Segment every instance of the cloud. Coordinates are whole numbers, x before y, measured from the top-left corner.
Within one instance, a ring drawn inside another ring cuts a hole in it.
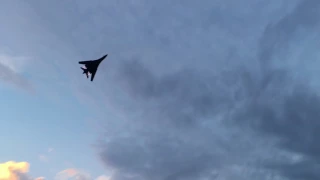
[[[38,159],[43,162],[49,162],[51,154],[55,151],[54,150],[53,148],[48,148],[44,154],[40,154],[38,155]]]
[[[38,155],[38,159],[43,162],[48,162],[48,157],[44,155]]]
[[[225,6],[215,9],[202,4],[202,8],[206,7],[216,13],[210,16],[200,13],[206,11],[191,2],[187,1],[183,4],[164,2],[157,4],[141,5],[145,9],[154,7],[148,18],[159,25],[149,23],[148,32],[159,33],[151,37],[162,37],[161,41],[153,40],[160,44],[157,50],[163,52],[169,49],[173,57],[169,58],[172,64],[179,65],[179,68],[159,68],[158,64],[148,62],[145,55],[137,53],[136,60],[125,60],[113,66],[117,78],[112,82],[114,86],[120,86],[122,91],[114,94],[111,102],[126,118],[122,119],[106,120],[105,138],[99,146],[99,156],[106,167],[113,170],[112,180],[138,180],[151,179],[157,180],[186,179],[257,179],[265,180],[272,176],[281,179],[304,179],[308,180],[319,179],[318,165],[320,158],[316,141],[319,135],[318,110],[320,99],[315,88],[309,84],[315,74],[310,73],[310,68],[316,65],[317,31],[319,27],[316,18],[319,14],[319,1],[294,1],[287,10],[281,5],[289,1],[273,1],[267,6],[248,0],[252,11],[242,7],[229,5],[234,1],[225,1]],[[191,17],[195,17],[208,20],[202,24]],[[140,26],[138,17],[132,27]],[[196,11],[200,12],[188,18],[188,14]],[[194,60],[193,68],[188,62],[189,58]],[[167,61],[161,55],[156,61]],[[167,8],[165,14],[160,10],[162,6]],[[171,11],[169,7],[177,7],[176,11]],[[248,25],[249,29],[241,29],[240,25],[244,27]],[[179,11],[188,13],[179,16]],[[183,55],[175,58],[175,53]],[[208,21],[213,18],[217,18],[210,23]],[[132,4],[132,9],[139,10]],[[184,52],[192,57],[185,57]],[[173,27],[175,23],[181,27]],[[247,42],[244,46],[239,42]],[[171,19],[166,19],[168,13]],[[165,27],[169,32],[160,27]],[[218,35],[222,40],[218,41]]]
[[[60,172],[56,175],[55,180],[67,180],[71,179],[82,180],[93,180],[93,179],[90,175],[90,174],[82,170],[77,169],[73,168],[69,168],[71,169],[66,169]],[[110,177],[103,175],[100,176],[95,179],[96,180],[110,180]]]
[[[29,92],[33,92],[33,88],[34,88],[28,80],[23,77],[20,73],[22,70],[22,68],[24,65],[26,58],[22,57],[17,57],[11,56],[4,54],[0,54],[0,80],[11,84],[28,91]]]
[[[43,3],[42,11],[50,12],[56,8],[62,9],[58,15],[49,20],[53,28],[58,26],[63,37],[62,29],[53,22],[61,18],[66,26],[65,39],[72,41],[82,53],[89,52],[86,40],[90,41],[90,53],[105,51],[106,46],[112,57],[99,69],[99,75],[94,86],[81,88],[90,99],[103,103],[100,107],[105,109],[107,116],[104,121],[105,135],[98,147],[100,158],[105,166],[113,171],[112,180],[138,180],[151,179],[155,180],[188,179],[243,179],[247,180],[256,179],[266,180],[271,178],[286,179],[319,179],[318,167],[319,159],[317,142],[318,136],[318,86],[318,53],[319,25],[316,17],[319,17],[319,0],[268,0],[246,0],[241,2],[234,0],[216,1],[204,0],[199,3],[190,0],[180,1],[140,1],[133,3],[123,3],[112,0],[105,3],[94,1],[88,6],[87,1],[78,0],[75,11],[67,11],[69,7],[75,8],[73,3],[49,4]],[[113,118],[110,106],[122,117]],[[66,71],[70,70],[64,65]]]
[[[0,164],[0,180],[44,180],[45,178],[43,177],[33,178],[28,174],[30,165],[28,162],[23,162],[7,161],[9,162],[1,163]]]
[[[54,149],[52,148],[48,148],[48,153],[50,153],[54,151]]]
[[[317,52],[316,47],[313,47],[313,37],[320,30],[319,23],[316,17],[320,16],[320,2],[315,0],[305,1],[300,2],[294,10],[276,23],[268,26],[263,35],[260,42],[260,50],[259,57],[262,63],[262,67],[265,71],[265,77],[273,76],[273,78],[268,80],[268,88],[261,88],[260,96],[258,100],[252,101],[245,107],[246,116],[240,116],[248,121],[244,121],[250,124],[253,128],[261,134],[277,139],[277,147],[295,156],[288,158],[275,159],[266,163],[266,167],[275,171],[283,176],[294,180],[298,179],[315,180],[320,178],[319,167],[320,157],[319,153],[320,147],[317,142],[320,136],[319,132],[320,126],[318,120],[320,116],[319,112],[320,100],[317,87],[312,85],[315,83],[315,75],[312,70],[312,63],[318,61],[312,55]],[[283,71],[287,71],[287,75],[274,73],[269,69],[275,65]],[[300,62],[295,62],[297,56],[302,58],[301,61],[307,66],[300,66],[294,69],[289,69]],[[275,62],[277,57],[281,58],[285,56],[291,57],[285,59],[281,63]],[[305,51],[298,51],[303,46],[309,46]],[[277,84],[275,82],[280,79],[285,80]],[[295,78],[295,72],[299,72],[298,78]],[[309,41],[305,44],[301,44],[301,41]],[[295,49],[300,53],[294,53]],[[300,157],[294,161],[294,157]],[[294,54],[284,54],[290,52]]]
[[[97,176],[96,180],[110,180],[110,177],[103,175],[98,177]]]
[[[184,70],[158,78],[140,63],[136,61],[123,65],[120,71],[122,75],[119,81],[136,103],[136,114],[142,114],[136,118],[129,116],[131,122],[121,122],[129,125],[118,135],[107,133],[108,140],[101,147],[100,157],[107,167],[116,170],[111,179],[119,180],[126,179],[168,179],[166,180],[185,178],[196,179],[207,178],[211,179],[216,177],[218,169],[225,172],[219,176],[230,176],[232,169],[229,167],[251,161],[251,154],[259,145],[259,141],[254,138],[250,132],[243,133],[239,128],[227,126],[228,111],[234,102],[232,93],[227,90],[229,86],[225,84],[218,84],[221,79],[213,76],[209,76],[201,71],[190,70]],[[241,175],[236,173],[235,178]],[[237,83],[235,78],[233,83]]]
[[[67,180],[71,178],[73,179],[82,180],[90,180],[92,179],[90,175],[90,174],[87,173],[83,171],[77,169],[69,168],[71,169],[67,169],[60,172],[56,175],[55,180]]]
[[[147,32],[155,33],[155,35],[143,37],[155,40],[157,44],[154,50],[163,53],[170,51],[173,57],[161,56],[155,59],[161,64],[169,58],[168,68],[159,68],[158,63],[149,63],[143,53],[137,55],[135,60],[127,60],[114,66],[117,76],[112,85],[122,87],[123,94],[112,95],[118,97],[125,96],[127,101],[121,101],[121,106],[116,100],[112,101],[126,117],[123,121],[116,120],[112,121],[112,127],[107,120],[105,141],[99,146],[100,150],[99,156],[106,166],[115,171],[110,179],[117,180],[153,179],[157,180],[186,179],[214,179],[218,176],[226,178],[248,179],[260,175],[259,169],[250,164],[263,152],[258,150],[262,142],[259,137],[253,136],[254,132],[250,131],[228,124],[229,119],[236,102],[245,98],[244,90],[237,88],[241,85],[238,78],[247,70],[242,68],[250,65],[247,59],[238,59],[241,51],[246,52],[243,46],[238,47],[237,32],[225,32],[230,28],[244,26],[233,18],[242,14],[236,8],[224,9],[220,14],[210,15],[210,11],[219,10],[219,5],[215,6],[206,1],[201,5],[189,1],[184,4],[166,2],[143,6],[144,9],[152,9],[147,16],[156,21],[152,23],[150,19]],[[223,16],[224,12],[232,14],[224,21],[209,22],[210,17]],[[237,48],[232,57],[226,55],[231,52],[223,49]],[[243,37],[249,38],[252,34],[241,31]],[[192,15],[184,14],[192,9]],[[258,5],[251,3],[252,6],[256,5],[258,10],[262,10]],[[171,68],[170,64],[174,65],[179,68]],[[141,20],[141,25],[146,22]],[[221,29],[215,27],[221,25]],[[208,21],[198,21],[204,19]],[[248,20],[248,24],[253,22]],[[242,173],[246,170],[247,174]]]
[[[45,178],[43,177],[39,177],[34,180],[45,180]]]
[[[29,164],[26,162],[18,162],[11,161],[4,163],[0,164],[0,179],[11,180],[33,180],[26,174],[29,170]]]

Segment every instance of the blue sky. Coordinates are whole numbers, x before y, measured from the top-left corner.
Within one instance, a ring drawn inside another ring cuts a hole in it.
[[[174,1],[164,0],[106,1],[94,0],[89,2],[84,0],[73,1],[5,0],[0,6],[0,69],[1,125],[0,142],[4,148],[0,148],[0,179],[9,166],[16,167],[15,175],[27,180],[43,177],[49,179],[64,180],[76,175],[86,180],[91,179],[129,180],[224,179],[266,180],[271,177],[281,180],[296,179],[314,180],[320,178],[317,164],[320,160],[318,142],[320,129],[318,108],[320,104],[319,93],[319,10],[320,2],[316,0],[247,0],[243,1],[231,0]],[[107,53],[108,57],[100,66],[94,81],[90,82],[82,73],[78,61],[96,59]],[[29,163],[28,172],[22,171],[27,164],[15,164],[10,161]]]

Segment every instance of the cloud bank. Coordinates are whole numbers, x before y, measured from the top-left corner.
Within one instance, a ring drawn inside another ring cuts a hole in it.
[[[210,179],[265,180],[269,179],[290,180],[300,179],[307,180],[319,179],[319,148],[316,141],[319,135],[319,113],[318,81],[319,53],[319,0],[247,0],[243,1],[233,0],[216,1],[208,0],[197,2],[189,0],[179,1],[146,1],[122,2],[111,0],[107,2],[97,1],[88,2],[79,0],[76,4],[69,2],[52,3],[35,1],[41,7],[37,11],[47,13],[46,21],[52,29],[59,26],[59,36],[77,45],[76,49],[84,54],[108,51],[111,55],[107,62],[99,70],[99,78],[96,78],[94,86],[83,88],[90,99],[104,103],[100,107],[112,107],[122,118],[105,118],[104,124],[105,130],[104,137],[99,145],[99,157],[108,170],[112,170],[112,180],[149,180]],[[59,14],[53,13],[56,9],[60,9]]]
[[[178,70],[168,67],[169,71],[160,69],[154,61],[150,63],[142,53],[135,58],[138,60],[127,60],[114,66],[117,76],[113,86],[121,86],[127,101],[120,101],[120,91],[111,102],[127,117],[121,120],[106,120],[105,138],[99,147],[99,156],[106,167],[113,170],[112,180],[128,180],[229,179],[297,179],[314,180],[320,178],[318,169],[319,157],[319,148],[316,141],[319,137],[319,110],[320,100],[317,93],[317,72],[311,67],[318,64],[317,44],[319,27],[318,19],[320,2],[315,0],[292,1],[291,6],[285,6],[288,1],[273,1],[268,4],[260,4],[260,2],[247,1],[246,6],[254,7],[252,11],[238,5],[232,6],[233,1],[227,1],[215,4],[195,4],[190,1],[140,4],[145,9],[154,9],[149,15],[150,19],[148,32],[157,33],[150,37],[162,37],[161,40],[152,39],[159,44],[159,51],[167,51],[164,46],[172,48],[171,52],[176,59],[171,58],[172,63],[179,66]],[[200,23],[189,14],[193,12],[205,12],[205,6],[214,14],[198,14],[198,19],[207,20]],[[142,25],[142,20],[137,18],[133,27]],[[186,58],[182,52],[185,52],[192,57]],[[193,59],[193,65],[188,64],[188,59]],[[140,9],[131,4],[132,9]],[[171,30],[166,31],[160,27],[164,27]],[[157,57],[160,62],[163,57]],[[177,14],[190,11],[182,15]],[[220,49],[218,45],[227,50]]]

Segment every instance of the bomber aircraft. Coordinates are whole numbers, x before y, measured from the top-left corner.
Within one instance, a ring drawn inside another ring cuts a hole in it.
[[[103,60],[109,55],[107,54],[102,57],[96,60],[80,61],[79,60],[79,64],[84,64],[85,66],[86,67],[81,67],[82,71],[83,69],[83,74],[87,74],[86,75],[88,79],[90,74],[91,76],[91,80],[92,82],[94,78],[97,71],[98,67]]]

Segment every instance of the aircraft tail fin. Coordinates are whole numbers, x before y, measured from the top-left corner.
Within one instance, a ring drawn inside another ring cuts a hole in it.
[[[87,78],[89,78],[88,71],[88,70],[82,67],[80,68],[83,70],[83,74],[86,74]]]

